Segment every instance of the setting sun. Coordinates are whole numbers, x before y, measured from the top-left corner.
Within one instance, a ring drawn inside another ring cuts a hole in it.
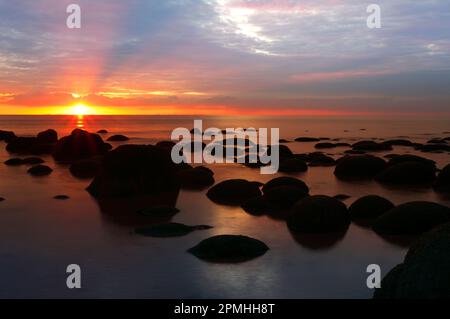
[[[84,104],[80,103],[75,105],[70,109],[70,114],[75,115],[81,116],[85,115],[92,114],[93,110],[88,106]]]

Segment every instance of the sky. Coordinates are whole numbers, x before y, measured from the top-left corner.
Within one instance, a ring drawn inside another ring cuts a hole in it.
[[[20,1],[0,0],[0,114],[57,114],[69,112],[74,106],[94,113],[109,114],[300,115],[367,115],[378,114],[450,116],[450,0],[372,0],[367,2],[359,0],[156,0],[46,0]],[[73,3],[81,6],[81,29],[68,29],[66,7]],[[367,28],[367,8],[373,2],[381,7],[381,29]]]

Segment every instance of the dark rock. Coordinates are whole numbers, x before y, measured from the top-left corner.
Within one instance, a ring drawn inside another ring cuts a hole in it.
[[[295,139],[296,142],[319,142],[321,141],[320,138],[306,137],[300,137]]]
[[[301,180],[296,178],[290,177],[280,177],[273,179],[268,182],[264,185],[262,189],[263,193],[268,193],[271,189],[276,188],[282,186],[287,186],[296,187],[300,189],[302,193],[308,194],[309,192],[309,187]]]
[[[184,236],[196,230],[204,230],[212,228],[211,226],[203,225],[192,226],[188,226],[183,224],[175,223],[165,223],[161,224],[157,224],[142,228],[137,228],[135,232],[140,235],[151,237],[177,237]]]
[[[31,148],[35,146],[38,142],[37,138],[35,137],[18,137],[13,139],[7,144],[6,149],[8,152],[18,154],[30,154],[30,152]]]
[[[19,158],[11,158],[4,162],[5,165],[10,166],[19,166],[24,164],[23,160]]]
[[[408,162],[417,162],[430,165],[434,167],[436,163],[433,161],[429,159],[415,155],[407,154],[403,154],[405,155],[400,155],[394,156],[389,160],[388,165],[388,166],[392,166],[398,164]]]
[[[53,171],[50,167],[43,165],[38,165],[31,167],[28,171],[29,174],[33,176],[45,176],[50,175]]]
[[[318,149],[325,149],[336,148],[336,144],[332,143],[319,143],[315,145],[315,148]]]
[[[5,200],[5,198],[1,197],[0,198],[0,202],[6,201]]]
[[[102,130],[97,131],[97,134],[107,134],[108,132],[108,131],[104,129],[100,129]]]
[[[53,154],[55,160],[63,162],[69,162],[89,158],[106,154],[108,152],[110,145],[103,142],[102,138],[98,135],[89,133],[79,129],[75,129],[70,136],[63,137],[56,143]]]
[[[419,235],[439,225],[450,221],[450,208],[441,205],[436,203],[428,202],[412,202],[400,205],[390,210],[375,220],[372,226],[377,233],[383,235]]]
[[[335,147],[351,147],[351,144],[347,143],[335,143]]]
[[[101,164],[98,160],[92,159],[87,159],[83,160],[79,160],[74,162],[70,165],[70,173],[75,177],[83,179],[93,178],[94,177],[100,172],[101,168]]]
[[[447,141],[444,139],[433,139],[431,140],[430,140],[426,143],[433,144],[447,144]]]
[[[112,142],[124,142],[129,140],[129,137],[122,135],[114,135],[110,137],[107,140],[107,141]]]
[[[352,145],[353,150],[360,151],[383,151],[392,150],[392,146],[388,144],[379,143],[372,141],[361,141]]]
[[[240,206],[246,201],[250,199],[261,195],[261,192],[258,186],[254,183],[245,180],[239,179],[233,179],[224,181],[214,186],[208,191],[207,195],[209,199],[216,203],[226,205],[233,205]]]
[[[287,209],[292,207],[295,203],[309,195],[309,190],[304,189],[294,186],[277,186],[279,187],[274,187],[267,190],[264,193],[263,197],[269,201],[269,202],[282,209]]]
[[[327,196],[318,195],[304,198],[294,205],[290,215],[287,220],[287,225],[292,232],[309,233],[322,233],[345,232],[348,228],[350,224],[350,220],[346,206],[338,200]]]
[[[176,145],[176,143],[172,141],[161,141],[157,143],[156,146],[159,147],[170,150]]]
[[[362,155],[360,156],[346,156],[338,160],[337,163],[334,174],[339,179],[346,180],[371,179],[379,173],[386,167],[386,163],[383,159],[369,155]]]
[[[279,149],[279,155],[280,159],[288,159],[293,157],[294,155],[294,154],[290,149],[290,148],[285,145],[278,145]],[[269,156],[271,155],[272,146],[269,145],[267,151],[266,151]]]
[[[437,179],[434,185],[434,189],[439,192],[446,193],[450,193],[450,164],[443,168],[443,169],[438,175]]]
[[[143,209],[142,209],[137,212],[139,214],[146,217],[161,218],[173,217],[175,215],[180,212],[180,210],[174,207],[170,206],[155,206]]]
[[[281,139],[280,138],[279,143],[291,143],[291,141],[285,139]]]
[[[309,166],[314,167],[327,167],[334,166],[336,165],[336,161],[331,157],[324,154],[320,152],[315,152],[307,155],[306,160],[309,164]]]
[[[424,144],[426,145],[417,146],[417,148],[416,149],[423,152],[435,152],[450,151],[450,145],[446,144]]]
[[[448,253],[450,249],[450,224],[445,224],[419,238],[411,247],[408,252],[403,263],[398,265],[388,273],[382,281],[381,289],[377,289],[374,295],[374,299],[407,299],[411,300],[420,299],[447,299],[450,295],[450,272],[448,271],[450,267],[450,257]]]
[[[6,141],[4,142],[9,143],[11,140],[16,138],[16,136],[14,132],[10,131],[6,131],[0,130],[0,141]]]
[[[383,142],[382,144],[388,145],[391,146],[414,146],[413,142],[410,141],[405,139],[396,139],[392,140],[388,140]]]
[[[131,197],[141,195],[149,195],[156,194],[167,191],[178,193],[179,185],[176,176],[177,167],[172,161],[169,152],[152,145],[122,145],[107,154],[104,159],[102,171],[97,175],[87,189],[90,194],[97,198],[102,198]]]
[[[185,189],[192,189],[199,190],[210,186],[214,184],[215,182],[212,172],[208,169],[204,167],[197,167],[195,168],[182,170],[177,173],[177,177],[179,181],[181,187]]]
[[[265,215],[273,214],[275,212],[279,209],[276,205],[263,196],[257,196],[259,197],[252,198],[244,202],[241,206],[246,212],[252,215],[258,216]]]
[[[22,160],[23,164],[28,165],[36,165],[41,164],[45,162],[42,158],[36,157],[29,157]]]
[[[239,262],[249,260],[265,254],[269,249],[267,245],[260,241],[246,236],[224,235],[219,235],[204,240],[194,247],[189,249],[188,252],[201,259],[218,262]]]
[[[353,203],[349,208],[349,212],[351,220],[373,220],[379,217],[391,209],[395,207],[393,203],[386,199],[382,197],[375,195],[369,195],[360,198]]]
[[[289,158],[291,159],[285,159],[280,162],[279,171],[281,172],[288,173],[292,173],[305,172],[309,169],[308,168],[307,164],[303,161],[299,159],[293,158]]]
[[[433,165],[425,164],[418,162],[405,162],[389,166],[378,175],[376,176],[376,180],[381,183],[387,184],[402,185],[431,185],[436,177],[435,168]]]
[[[48,130],[38,133],[37,138],[37,142],[41,144],[49,144],[56,143],[58,140],[58,135],[56,131],[52,129],[48,129]]]
[[[343,201],[344,201],[351,198],[351,196],[344,194],[339,194],[332,197],[336,199],[338,200]]]
[[[362,155],[366,154],[366,151],[354,150],[347,150],[343,153],[350,155]]]
[[[70,197],[66,195],[58,195],[54,196],[54,199],[59,200],[66,200],[70,199]]]

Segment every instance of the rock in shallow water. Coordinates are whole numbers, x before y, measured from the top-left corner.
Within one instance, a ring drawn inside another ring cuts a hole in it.
[[[228,235],[221,235],[213,237],[204,240],[194,247],[190,248],[188,252],[201,259],[216,262],[243,262],[264,255],[269,250],[268,246],[259,240],[244,236]]]
[[[371,179],[383,170],[386,166],[386,162],[382,159],[374,156],[368,155],[362,155],[360,156],[346,156],[338,160],[337,163],[334,174],[339,179],[346,180],[350,180]]]
[[[437,299],[450,297],[450,253],[450,224],[445,224],[421,237],[412,245],[407,254],[403,263],[395,267],[386,275],[381,284],[381,289],[377,289],[374,295],[374,299]]]
[[[101,164],[99,160],[92,159],[88,159],[86,160],[81,160],[73,162],[70,167],[70,171],[73,176],[79,178],[83,179],[92,178],[94,177],[100,172],[101,168]]]
[[[380,174],[376,176],[376,180],[381,183],[385,184],[402,185],[410,186],[411,185],[417,185],[430,186],[436,178],[436,174],[434,165],[426,164],[419,162],[405,162],[389,166],[384,170],[380,172]]]
[[[349,208],[349,212],[351,220],[373,220],[377,218],[385,213],[391,209],[395,207],[393,203],[386,199],[382,197],[375,195],[369,195],[360,198],[353,203]]]
[[[262,195],[258,185],[256,183],[247,181],[242,179],[233,179],[224,181],[214,186],[208,191],[207,195],[209,199],[216,203],[226,205],[238,206],[242,204],[249,199]]]
[[[214,227],[211,226],[204,225],[188,226],[183,224],[175,223],[164,223],[162,224],[157,224],[146,227],[136,229],[136,233],[144,236],[151,237],[175,237],[184,236],[196,230],[206,230]]]
[[[66,195],[57,195],[53,197],[54,199],[59,200],[66,200],[70,199],[70,197]]]
[[[372,227],[379,235],[403,235],[410,236],[419,235],[437,226],[450,221],[450,208],[433,202],[412,202],[400,205],[388,211],[375,220]]]
[[[45,176],[50,175],[53,171],[50,167],[43,165],[38,165],[31,167],[28,171],[29,174],[33,176]]]
[[[203,189],[212,185],[215,183],[214,176],[213,178],[214,173],[210,170],[204,167],[200,166],[198,167],[185,169],[178,172],[177,177],[181,187],[184,189],[199,190]]]
[[[319,195],[307,197],[301,200],[292,208],[291,213],[287,219],[287,225],[292,232],[307,233],[315,234],[322,233],[345,232],[348,228],[350,224],[350,220],[346,206],[340,201],[331,197]]]
[[[271,189],[276,187],[285,186],[291,186],[296,187],[300,189],[305,193],[308,194],[309,192],[309,188],[302,180],[292,177],[277,177],[264,184],[262,191],[265,193],[269,191]]]
[[[129,137],[122,135],[114,135],[110,137],[106,140],[108,141],[113,142],[121,142],[128,141],[129,139]]]

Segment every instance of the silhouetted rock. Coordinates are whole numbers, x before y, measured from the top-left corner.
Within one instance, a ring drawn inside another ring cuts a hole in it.
[[[53,197],[54,199],[59,200],[66,200],[70,199],[70,197],[66,195],[57,195]]]
[[[449,273],[450,265],[450,256],[448,253],[450,250],[450,224],[445,224],[422,236],[411,246],[405,258],[403,263],[396,266],[386,275],[381,284],[381,289],[375,290],[374,299],[447,299],[450,295],[450,277]]]
[[[71,174],[75,177],[84,179],[96,177],[95,176],[100,172],[101,168],[101,164],[99,160],[91,159],[86,159],[84,160],[80,160],[73,162],[70,166],[70,170]]]
[[[197,167],[194,168],[182,170],[177,173],[177,177],[182,188],[199,190],[210,186],[214,184],[215,182],[212,171],[204,167]]]
[[[375,220],[372,226],[376,232],[382,235],[419,235],[439,225],[450,221],[450,208],[441,205],[436,203],[428,202],[412,202],[400,205],[390,210]]]
[[[419,146],[415,149],[422,151],[423,152],[437,152],[450,151],[450,145],[446,144],[426,144],[424,145]]]
[[[50,167],[43,165],[38,165],[31,167],[28,171],[29,174],[33,176],[45,176],[50,175],[53,171]]]
[[[291,143],[291,141],[285,139],[281,139],[280,138],[279,143]]]
[[[266,244],[258,240],[246,236],[224,235],[219,235],[204,240],[194,247],[189,249],[188,252],[201,259],[216,262],[241,262],[255,258],[265,254],[269,249]]]
[[[104,129],[100,129],[102,130],[97,131],[97,134],[107,134],[108,132],[108,131]]]
[[[6,201],[5,200],[5,198],[1,197],[0,198],[0,202]]]
[[[322,233],[345,232],[348,228],[350,224],[350,220],[346,206],[338,200],[327,196],[317,195],[304,198],[294,205],[290,215],[287,219],[287,225],[292,232],[309,233]]]
[[[293,158],[289,158],[291,159],[287,159],[281,160],[279,168],[279,172],[289,173],[307,172],[308,168],[307,164],[303,161],[299,159]]]
[[[8,152],[16,154],[29,154],[31,153],[31,149],[38,143],[38,141],[36,137],[18,137],[13,139],[7,144],[6,149]]]
[[[267,190],[264,193],[263,197],[276,206],[274,207],[278,207],[282,209],[287,209],[292,207],[295,203],[304,198],[308,196],[309,191],[295,186],[277,186],[279,187],[274,187]]]
[[[96,134],[89,133],[83,130],[75,129],[70,135],[62,138],[57,142],[54,148],[53,156],[57,161],[68,162],[84,159],[106,154],[110,148],[109,144],[103,142],[102,138]]]
[[[22,159],[18,158],[11,158],[4,162],[5,165],[10,166],[19,166],[24,164]]]
[[[52,129],[48,129],[48,130],[38,133],[37,138],[37,142],[41,144],[49,144],[56,143],[58,140],[58,135],[56,131]]]
[[[350,198],[351,198],[351,196],[344,194],[339,194],[332,197],[336,199],[338,200],[343,201],[344,201]]]
[[[434,189],[439,192],[446,193],[450,193],[450,164],[443,168],[443,169],[438,175],[437,179],[434,185]]]
[[[337,178],[345,180],[371,179],[379,173],[386,167],[386,163],[383,159],[369,155],[363,155],[359,156],[346,156],[342,158],[337,161],[337,165],[334,173]]]
[[[180,212],[180,210],[172,206],[169,206],[161,205],[159,206],[154,206],[139,210],[137,213],[143,216],[153,218],[170,218]]]
[[[315,148],[318,149],[325,149],[336,148],[336,144],[327,142],[323,143],[319,143],[315,145]]]
[[[238,206],[242,204],[249,199],[262,195],[258,185],[254,183],[241,179],[233,179],[224,181],[214,186],[209,190],[207,194],[208,198],[214,202],[219,204],[230,205],[234,205]]]
[[[439,139],[435,138],[437,139],[432,139],[427,142],[427,143],[432,144],[447,144],[447,141],[444,139]]]
[[[395,207],[393,203],[386,199],[382,197],[375,195],[369,195],[360,198],[353,203],[349,208],[349,215],[352,220],[373,220],[377,218],[385,213],[391,209]]]
[[[272,189],[277,187],[284,186],[291,186],[299,188],[303,193],[308,194],[309,192],[309,187],[301,180],[296,178],[290,177],[278,177],[276,178],[271,180],[264,185],[262,189],[263,193],[266,193]]]
[[[320,142],[321,140],[320,138],[308,137],[300,137],[295,139],[296,142]]]
[[[16,136],[14,132],[10,131],[6,131],[0,130],[0,141],[6,141],[4,142],[9,143],[11,140],[16,138]]]
[[[171,141],[161,141],[156,144],[157,148],[158,147],[164,148],[169,150],[173,150],[172,149],[176,144],[175,142]]]
[[[392,156],[388,163],[388,166],[392,166],[398,164],[408,162],[417,162],[430,165],[434,167],[436,163],[432,160],[422,157],[415,155],[407,154],[402,155]]]
[[[263,196],[259,196],[245,201],[241,206],[246,212],[252,215],[258,216],[271,214],[275,212],[280,208]]]
[[[421,162],[405,162],[389,166],[378,175],[377,174],[376,180],[381,183],[387,184],[404,185],[431,185],[435,179],[436,175],[434,165],[419,163]]]
[[[204,230],[212,228],[211,226],[203,225],[192,226],[188,226],[183,224],[175,223],[164,223],[162,224],[157,224],[146,227],[141,228],[137,228],[135,231],[137,234],[149,237],[177,237],[184,236],[196,230]]]
[[[376,141],[372,141],[368,140],[370,141],[361,141],[356,143],[352,145],[353,150],[360,151],[383,151],[392,150],[392,146],[388,144],[380,143],[374,142]]]
[[[414,143],[408,140],[404,139],[396,139],[392,140],[388,140],[383,142],[382,144],[388,145],[391,146],[414,146]]]
[[[320,152],[313,152],[315,153],[310,153],[306,155],[306,160],[309,164],[309,166],[314,167],[325,167],[334,166],[336,165],[336,161],[331,157],[324,154]]]
[[[129,140],[130,139],[126,136],[122,135],[114,135],[110,137],[107,140],[107,141],[112,142],[124,142]]]

